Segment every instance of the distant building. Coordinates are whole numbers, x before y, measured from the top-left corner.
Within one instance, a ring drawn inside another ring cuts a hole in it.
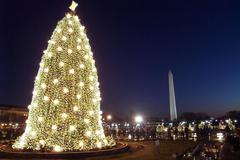
[[[148,117],[147,120],[146,127],[156,126],[162,123],[159,119],[159,118],[152,117]]]
[[[25,123],[28,117],[29,112],[27,107],[14,106],[10,105],[0,105],[0,120],[1,126],[5,125],[9,126],[7,125],[14,125],[18,124]]]
[[[147,122],[160,122],[159,118],[153,117],[148,117],[147,120]]]

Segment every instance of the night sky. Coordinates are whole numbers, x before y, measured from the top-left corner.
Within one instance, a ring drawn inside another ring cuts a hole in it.
[[[205,112],[214,117],[220,116],[231,110],[240,110],[240,0],[183,0],[175,1],[167,0],[163,1],[155,0],[74,0],[79,4],[75,11],[81,20],[81,24],[85,26],[98,71],[102,101],[101,108],[104,113],[115,114],[120,117],[124,117],[131,110],[140,115],[162,118],[169,118],[169,106],[168,73],[170,68],[173,75],[178,115],[184,112]],[[0,104],[23,106],[28,106],[31,102],[34,80],[37,74],[42,55],[57,24],[70,10],[71,0],[0,0]]]

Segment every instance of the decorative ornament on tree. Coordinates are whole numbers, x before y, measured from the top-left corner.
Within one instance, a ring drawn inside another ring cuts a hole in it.
[[[47,48],[44,52],[39,70],[35,82],[31,105],[29,105],[29,115],[25,132],[18,138],[12,148],[39,150],[43,148],[47,150],[64,151],[69,151],[90,150],[105,147],[112,147],[117,143],[110,137],[105,137],[102,126],[100,106],[100,95],[98,77],[89,42],[84,29],[74,11],[77,5],[74,1],[71,7],[72,11],[69,13],[59,22],[52,35]]]
[[[75,11],[75,8],[79,5],[73,1],[72,2],[72,3],[70,7],[69,8],[73,11]]]

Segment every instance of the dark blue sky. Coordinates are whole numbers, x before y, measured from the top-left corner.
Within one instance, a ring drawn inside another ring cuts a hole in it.
[[[75,0],[79,5],[76,9],[76,14],[80,17],[82,25],[86,27],[98,71],[102,99],[101,108],[105,113],[113,113],[123,118],[131,109],[140,115],[164,118],[169,116],[168,71],[172,70],[174,81],[178,115],[187,111],[196,112],[203,111],[214,117],[222,115],[231,110],[239,110],[240,106],[240,1],[222,0],[203,0],[199,1],[183,0],[176,1],[120,0]],[[32,90],[34,85],[34,80],[38,70],[43,50],[47,49],[47,44],[58,21],[62,19],[69,10],[71,0],[26,0],[22,1],[16,0],[0,0],[0,7],[0,91],[0,104],[27,106],[31,103]]]

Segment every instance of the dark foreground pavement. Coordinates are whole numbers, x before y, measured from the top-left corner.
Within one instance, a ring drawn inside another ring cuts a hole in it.
[[[112,155],[95,157],[83,158],[85,160],[106,160],[110,159],[119,160],[130,160],[128,159],[135,160],[150,160],[161,159],[160,156],[159,152],[158,154],[158,149],[155,144],[155,141],[142,141],[140,142],[127,142],[130,147],[128,151],[126,152]],[[3,157],[3,155],[0,155],[0,159],[7,160],[20,160],[19,158],[13,158]],[[30,159],[33,160],[54,160],[52,159],[38,159],[37,155],[34,159]],[[71,156],[70,154],[68,159],[54,159],[57,160],[71,160]],[[22,159],[21,157],[21,160],[26,160],[28,159]]]

